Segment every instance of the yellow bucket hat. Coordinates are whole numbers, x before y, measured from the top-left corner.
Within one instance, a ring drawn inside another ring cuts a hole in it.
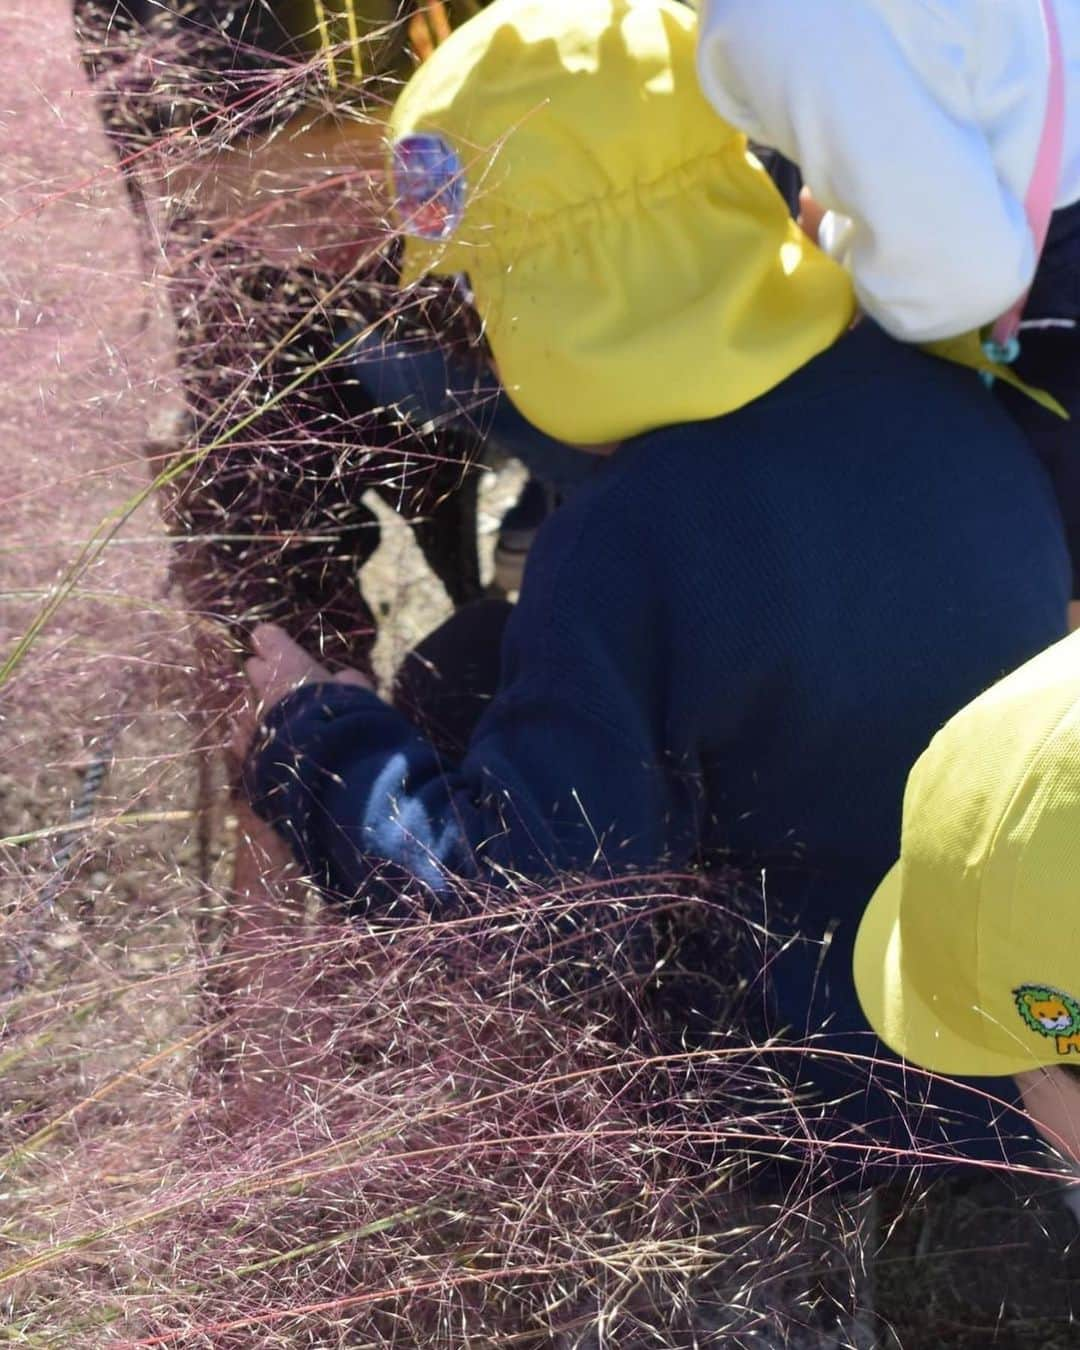
[[[964,709],[943,728],[912,770],[905,795],[900,859],[871,900],[858,932],[854,960],[855,981],[864,1012],[881,1039],[902,1056],[930,1070],[964,1076],[1006,1075],[1069,1062],[1080,1066],[1080,633],[1047,650]]]
[[[447,39],[409,81],[391,114],[391,167],[397,211],[406,237],[405,283],[426,274],[467,275],[506,389],[523,414],[546,433],[575,444],[606,443],[667,425],[710,418],[732,411],[767,391],[832,343],[849,326],[855,306],[845,271],[817,250],[790,219],[782,199],[738,132],[716,115],[699,90],[695,66],[696,16],[674,0],[497,0]]]

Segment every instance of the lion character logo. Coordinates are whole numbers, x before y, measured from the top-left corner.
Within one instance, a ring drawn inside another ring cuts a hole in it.
[[[1056,989],[1037,985],[1024,985],[1013,991],[1018,1011],[1029,1028],[1041,1035],[1055,1039],[1058,1055],[1067,1055],[1074,1051],[1080,1054],[1080,1001]]]

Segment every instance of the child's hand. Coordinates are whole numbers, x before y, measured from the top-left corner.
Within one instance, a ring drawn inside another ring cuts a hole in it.
[[[268,711],[290,692],[304,683],[330,681],[329,672],[310,656],[281,629],[275,625],[261,625],[254,630],[252,638],[253,656],[245,663],[245,670],[255,697],[264,711]]]
[[[304,684],[330,682],[345,684],[371,689],[371,682],[357,670],[343,670],[333,674],[312,657],[276,625],[261,625],[253,632],[252,643],[254,654],[245,666],[255,706],[239,719],[232,740],[233,750],[241,759],[246,756],[258,717],[263,717],[287,695]]]
[[[335,682],[371,688],[370,682],[356,670],[346,670],[332,674],[289,637],[279,626],[267,624],[258,626],[253,633],[253,649],[255,654],[246,664],[245,668],[253,690],[264,710],[268,711],[285,696],[303,684],[317,682]]]

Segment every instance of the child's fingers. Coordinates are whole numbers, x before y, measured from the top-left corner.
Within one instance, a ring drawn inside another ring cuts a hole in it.
[[[327,678],[324,669],[311,658],[279,626],[266,624],[257,626],[252,635],[252,646],[255,654],[243,664],[252,696],[235,718],[229,744],[232,752],[240,761],[246,757],[260,717],[265,715],[283,698],[308,680]]]
[[[253,631],[252,640],[255,655],[253,660],[264,662],[269,671],[276,697],[282,697],[287,692],[305,681],[328,679],[327,671],[277,625],[260,625]]]
[[[329,678],[325,670],[281,629],[275,625],[259,625],[252,634],[253,656],[246,665],[248,677],[266,707],[270,707],[305,682]]]
[[[292,645],[291,639],[279,625],[263,623],[256,626],[252,632],[252,648],[261,655],[265,655],[277,649],[283,644]]]
[[[334,682],[372,690],[373,686],[370,680],[359,671],[352,669],[342,669],[333,676]]]
[[[252,642],[255,660],[262,662],[273,674],[288,678],[294,671],[307,669],[312,660],[288,636],[283,630],[274,625],[261,625],[253,631]]]
[[[268,662],[260,658],[251,658],[245,664],[245,672],[253,690],[260,701],[265,701],[267,692],[273,683],[273,670]]]
[[[315,664],[314,659],[279,626],[271,624],[263,624],[256,627],[252,635],[252,644],[255,654],[271,662],[286,665],[308,665]]]

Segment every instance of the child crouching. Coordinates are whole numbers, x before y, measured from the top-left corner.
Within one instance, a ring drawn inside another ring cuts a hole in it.
[[[804,239],[741,135],[710,112],[694,80],[694,16],[665,0],[502,0],[458,30],[407,85],[392,118],[396,187],[408,242],[406,276],[467,273],[504,388],[522,413],[545,433],[600,454],[598,470],[539,531],[517,606],[458,616],[437,636],[443,692],[463,691],[456,737],[433,737],[369,689],[330,679],[274,630],[261,633],[251,674],[266,715],[245,771],[251,801],[330,897],[376,909],[399,886],[438,908],[454,901],[462,879],[577,874],[631,877],[662,868],[735,866],[760,885],[760,923],[804,935],[747,978],[762,994],[767,1035],[825,1033],[814,1046],[836,1054],[791,1059],[801,1092],[864,1137],[889,1108],[837,1062],[878,1048],[856,1000],[850,961],[863,900],[895,855],[903,780],[928,738],[959,706],[1062,635],[1069,577],[1060,519],[1036,455],[971,374],[893,342],[870,323],[848,331],[854,303],[847,274]],[[1000,1153],[997,1132],[971,1103],[962,1130],[972,1152]],[[932,1102],[946,1105],[947,1089],[930,1085]]]

